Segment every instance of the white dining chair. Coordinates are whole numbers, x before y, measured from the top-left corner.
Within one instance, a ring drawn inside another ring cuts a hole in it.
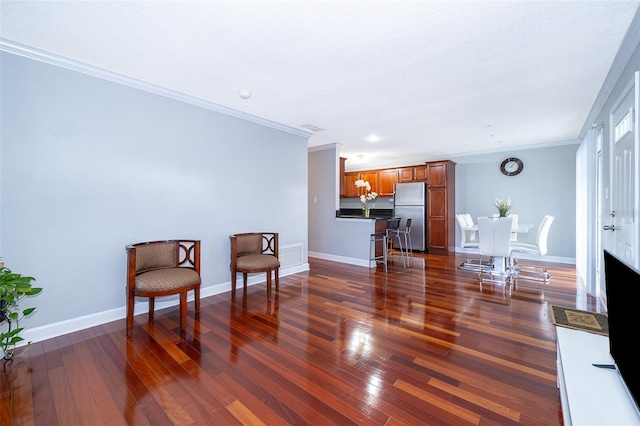
[[[479,242],[477,236],[477,230],[473,228],[473,221],[469,214],[456,214],[455,216],[456,222],[460,230],[460,248],[473,248],[475,249],[479,247]],[[478,259],[467,258],[459,265],[459,269],[474,271],[479,271],[481,264]]]
[[[512,219],[512,228],[511,241],[517,241],[518,236],[517,232],[518,228],[518,224],[519,216],[517,213],[511,213],[513,214],[508,214],[507,217],[511,217]]]
[[[488,265],[482,267],[478,274],[481,290],[484,281],[490,281],[511,284],[513,277],[513,272],[511,266],[511,246],[512,218],[506,217],[494,219],[485,217],[478,217],[479,250],[481,263],[484,256],[489,257]],[[493,279],[493,275],[502,277],[502,280]],[[483,278],[482,274],[489,274],[490,278]]]
[[[546,215],[542,220],[538,229],[535,243],[517,242],[511,242],[512,249],[514,270],[518,277],[530,279],[534,280],[549,281],[551,278],[546,266],[520,264],[516,257],[518,253],[529,254],[541,256],[546,256],[548,249],[548,239],[550,228],[555,218],[550,215]]]

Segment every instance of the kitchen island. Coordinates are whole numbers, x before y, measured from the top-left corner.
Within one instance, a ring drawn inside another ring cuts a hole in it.
[[[376,266],[376,263],[369,260],[370,254],[370,238],[371,234],[376,233],[385,232],[387,224],[387,220],[392,216],[388,214],[378,215],[371,214],[368,219],[361,215],[349,214],[342,214],[335,218],[337,227],[341,230],[339,234],[342,238],[336,243],[340,244],[340,249],[347,255],[347,259],[330,258],[324,257],[329,260],[333,260],[372,268]],[[376,243],[376,255],[381,255],[383,250],[382,243]]]

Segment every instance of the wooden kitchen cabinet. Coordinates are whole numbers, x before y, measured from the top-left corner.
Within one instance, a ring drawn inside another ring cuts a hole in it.
[[[403,183],[410,182],[414,182],[427,181],[427,165],[421,166],[405,167],[398,169],[398,181]]]
[[[371,187],[371,192],[376,192],[380,196],[393,196],[394,185],[398,180],[397,168],[388,170],[376,170],[353,172],[345,172],[342,181],[344,184],[344,190],[341,186],[341,197],[358,197],[366,192],[365,188],[357,188],[355,185],[356,180],[361,180],[368,181]]]
[[[421,166],[415,166],[413,175],[414,175],[414,181],[427,181],[427,168],[426,164]]]
[[[414,167],[405,167],[398,169],[398,178],[399,182],[403,183],[412,182],[414,181]]]
[[[455,211],[455,162],[447,161],[430,162],[426,164],[426,171],[428,187],[428,206],[427,210],[428,214],[427,225],[427,252],[434,253],[446,254],[453,253],[455,244],[455,223],[454,219]]]
[[[360,194],[360,188],[357,188],[355,185],[356,180],[358,180],[360,176],[360,172],[345,172],[344,177],[344,197],[358,197]]]
[[[378,192],[379,183],[378,180],[378,171],[374,170],[372,171],[364,171],[360,172],[360,178],[361,180],[369,182],[372,192]],[[367,190],[364,188],[360,188],[360,192],[359,195],[364,194]]]
[[[379,196],[393,196],[394,192],[394,186],[398,181],[398,169],[389,169],[387,170],[382,170],[378,171],[378,177],[377,181],[378,183],[376,191]]]

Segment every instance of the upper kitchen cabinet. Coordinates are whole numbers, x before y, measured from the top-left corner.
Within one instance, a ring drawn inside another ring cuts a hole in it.
[[[419,166],[405,167],[398,169],[398,181],[403,183],[408,182],[412,182],[427,181],[427,167],[428,166],[424,165]]]
[[[426,169],[427,173],[427,181],[431,187],[447,187],[450,179],[449,173],[454,167],[455,163],[448,161],[443,161],[439,162],[427,163]]]
[[[378,180],[378,171],[374,170],[364,171],[360,172],[360,179],[369,183],[371,187],[371,191],[378,192],[379,183]],[[364,187],[360,189],[360,194],[367,192]]]
[[[377,191],[379,196],[393,196],[395,183],[398,183],[398,169],[390,169],[388,170],[382,170],[378,171],[378,183],[376,193]]]
[[[343,197],[358,197],[360,194],[360,188],[355,187],[355,183],[360,177],[360,172],[345,172],[344,177],[344,193]]]
[[[372,191],[378,192],[378,171],[363,171],[361,172],[344,172],[344,191],[341,190],[341,197],[347,198],[352,197],[358,197],[366,192],[364,187],[359,188],[354,185],[357,180],[363,180],[369,182]]]
[[[344,191],[341,190],[341,197],[357,197],[366,192],[364,188],[357,188],[355,185],[356,180],[363,180],[369,182],[372,192],[376,192],[380,196],[393,196],[394,184],[398,182],[398,174],[397,169],[391,169],[389,170],[374,170],[355,172],[344,172]]]

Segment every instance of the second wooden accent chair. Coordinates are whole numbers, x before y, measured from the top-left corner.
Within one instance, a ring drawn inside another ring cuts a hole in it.
[[[126,331],[127,337],[131,336],[133,325],[133,318],[135,297],[147,297],[149,301],[149,318],[153,318],[155,297],[177,294],[180,296],[180,331],[185,330],[187,305],[187,292],[193,289],[195,300],[195,313],[200,311],[200,287],[201,283],[200,270],[200,240],[163,240],[131,244],[126,246],[128,261]]]
[[[247,286],[247,278],[249,273],[266,272],[267,299],[271,301],[272,271],[275,275],[275,287],[277,292],[279,288],[279,270],[280,264],[278,256],[278,233],[260,232],[255,233],[245,233],[235,234],[230,236],[230,251],[231,289],[232,301],[235,301],[236,285],[237,273],[243,273],[243,284],[244,294],[246,294]]]

